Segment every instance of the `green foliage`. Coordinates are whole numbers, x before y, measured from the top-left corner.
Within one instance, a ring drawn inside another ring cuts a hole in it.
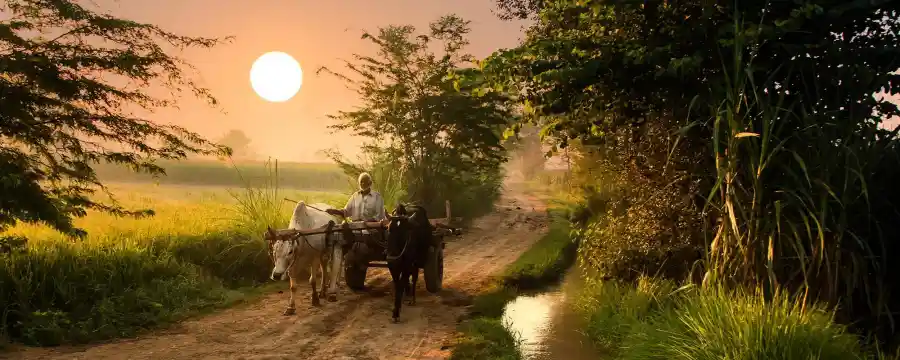
[[[583,235],[582,254],[592,265],[625,277],[661,270],[674,278],[685,277],[695,248],[703,247],[707,284],[760,286],[769,297],[781,288],[809,291],[804,301],[822,300],[839,308],[838,318],[864,331],[876,331],[881,341],[895,337],[891,317],[900,303],[891,275],[900,269],[893,257],[900,232],[900,193],[894,183],[900,167],[897,132],[880,128],[884,118],[898,115],[898,108],[874,93],[898,94],[897,42],[900,31],[897,2],[799,1],[686,2],[564,1],[509,2],[538,15],[521,46],[496,53],[481,63],[479,72],[456,79],[459,84],[484,83],[474,94],[512,94],[524,108],[523,121],[539,125],[543,134],[567,148],[573,142],[594,160],[581,168],[602,173],[584,184],[611,185],[615,193],[608,208],[589,214],[598,220]]]
[[[504,20],[518,20],[533,19],[538,15],[540,11],[548,1],[542,0],[494,0],[498,9],[497,15]]]
[[[580,156],[576,162],[579,168],[574,175],[579,183],[586,184],[579,194],[582,200],[577,209],[572,215],[571,221],[577,225],[573,233],[581,242],[579,253],[583,264],[596,271],[599,276],[632,281],[644,273],[671,279],[682,279],[696,262],[702,259],[702,247],[696,243],[698,230],[703,228],[696,216],[696,208],[670,187],[661,187],[644,177],[636,176],[625,168],[601,158],[585,154]],[[581,172],[585,162],[589,162],[590,175]]]
[[[93,12],[71,1],[37,1],[11,0],[0,5],[5,19],[0,22],[0,109],[0,175],[3,186],[0,195],[0,231],[19,222],[45,223],[68,235],[83,236],[84,232],[73,225],[72,218],[84,216],[87,210],[100,210],[122,215],[142,216],[153,214],[150,210],[130,211],[116,204],[95,202],[88,196],[102,186],[91,166],[99,161],[123,164],[136,171],[161,174],[164,170],[154,163],[155,159],[183,159],[187,153],[214,154],[228,151],[179,126],[157,124],[132,115],[134,109],[151,110],[175,104],[177,97],[165,98],[150,96],[145,91],[149,85],[163,86],[176,95],[187,91],[215,105],[215,99],[185,73],[186,62],[166,53],[158,43],[162,42],[177,50],[189,48],[209,48],[223,42],[219,39],[179,36],[158,27]]]
[[[500,180],[500,166],[505,160],[500,135],[512,117],[503,96],[495,95],[475,97],[456,90],[453,83],[446,75],[466,64],[471,57],[461,51],[468,44],[469,22],[450,14],[432,22],[426,34],[417,34],[415,28],[408,25],[382,27],[375,34],[365,33],[363,38],[375,44],[379,51],[373,56],[354,54],[354,60],[346,63],[347,76],[324,68],[319,70],[339,77],[358,93],[363,105],[352,111],[341,111],[331,117],[339,122],[333,129],[368,138],[370,142],[364,149],[381,159],[388,159],[403,167],[403,180],[409,200],[425,206],[434,214],[442,214],[445,200],[450,200],[459,216],[469,216],[488,210],[499,192]]]
[[[673,282],[642,277],[634,285],[615,282],[592,282],[586,285],[575,301],[575,306],[588,320],[587,335],[613,359],[861,359],[873,358],[860,346],[857,338],[840,325],[834,325],[830,312],[818,307],[803,307],[802,302],[793,297],[780,295],[768,300],[758,294],[726,291],[720,288],[700,289],[694,287],[676,288]]]
[[[268,261],[262,243],[255,246],[261,256],[242,257],[248,248],[244,241],[229,240],[229,233],[195,239],[184,239],[168,242],[162,239],[147,241],[141,246],[124,246],[112,244],[101,246],[75,246],[62,243],[44,245],[26,252],[5,255],[0,263],[0,294],[3,300],[2,333],[15,340],[34,345],[57,345],[63,343],[81,342],[133,335],[144,328],[181,319],[195,311],[221,304],[231,297],[221,279],[234,283],[246,283],[248,276],[263,281]],[[224,263],[235,259],[242,262]]]

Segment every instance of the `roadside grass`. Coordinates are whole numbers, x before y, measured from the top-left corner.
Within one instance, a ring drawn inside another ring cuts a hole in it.
[[[504,286],[522,291],[540,289],[561,280],[567,269],[575,262],[577,254],[577,244],[570,239],[568,222],[564,219],[564,213],[553,208],[550,212],[553,220],[550,225],[548,233],[539,241],[525,252],[513,263],[507,268],[501,278]]]
[[[511,333],[502,320],[503,311],[507,303],[516,298],[520,291],[533,291],[552,285],[561,279],[565,272],[574,262],[578,245],[569,240],[568,223],[560,209],[554,208],[549,211],[551,218],[549,231],[534,245],[514,262],[489,286],[487,290],[473,299],[469,319],[463,322],[458,329],[460,333],[459,340],[453,350],[450,358],[455,360],[474,359],[521,359],[520,342],[516,334]]]
[[[720,288],[702,289],[692,286],[677,287],[674,282],[642,276],[635,284],[612,281],[588,281],[576,297],[573,306],[587,319],[585,333],[608,359],[674,360],[679,359],[703,360],[708,359],[881,359],[885,357],[870,349],[864,349],[858,337],[848,332],[844,326],[834,323],[831,311],[817,305],[801,306],[802,302],[795,297],[780,294],[769,300],[757,293],[740,291],[727,291]]]
[[[21,224],[2,235],[7,236],[28,236],[29,242],[25,248],[0,255],[0,337],[16,343],[44,346],[95,341],[136,335],[144,331],[255,298],[273,288],[266,283],[271,263],[260,235],[266,225],[278,226],[288,222],[292,204],[280,200],[285,197],[312,202],[336,203],[344,198],[340,193],[281,191],[252,186],[228,192],[223,188],[190,186],[116,185],[112,188],[121,204],[131,207],[155,209],[156,216],[140,219],[122,218],[100,213],[91,213],[75,222],[90,233],[84,240],[71,240],[43,226]],[[262,218],[252,211],[271,214]]]

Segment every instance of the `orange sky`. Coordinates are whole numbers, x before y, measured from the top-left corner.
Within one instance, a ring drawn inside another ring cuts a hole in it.
[[[367,53],[375,49],[359,37],[363,29],[372,30],[388,24],[410,24],[424,30],[429,22],[444,14],[455,13],[472,22],[469,53],[481,58],[500,48],[516,46],[522,33],[522,23],[502,22],[492,14],[493,0],[347,0],[325,1],[293,0],[164,0],[143,1],[134,0],[98,0],[97,5],[115,15],[142,22],[149,22],[183,35],[218,37],[232,35],[236,37],[233,43],[216,49],[191,51],[182,55],[200,70],[203,82],[220,101],[225,114],[192,99],[186,99],[179,110],[165,110],[152,115],[152,119],[179,124],[215,140],[231,128],[243,130],[253,141],[252,148],[264,156],[272,156],[284,161],[320,161],[317,151],[338,146],[347,154],[356,153],[359,141],[344,135],[331,135],[326,127],[330,121],[323,115],[351,107],[357,97],[335,79],[325,75],[317,76],[313,73],[320,66],[339,67],[341,58],[348,58],[355,52]],[[249,82],[249,69],[256,58],[266,52],[275,50],[290,53],[304,68],[304,83],[299,93],[287,103],[271,103],[260,99],[253,91]]]

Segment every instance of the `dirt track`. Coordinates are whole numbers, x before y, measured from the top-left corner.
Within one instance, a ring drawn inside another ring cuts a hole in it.
[[[545,232],[547,223],[545,207],[536,199],[518,192],[512,185],[497,207],[497,211],[475,221],[474,226],[461,237],[448,237],[445,255],[444,291],[433,296],[424,290],[424,280],[419,280],[416,306],[403,306],[400,324],[390,324],[390,277],[384,269],[369,269],[366,292],[352,293],[341,282],[336,303],[324,301],[321,308],[310,307],[307,287],[301,286],[298,290],[297,315],[281,316],[287,302],[288,293],[269,295],[257,302],[184,323],[167,330],[138,338],[91,346],[48,349],[27,349],[21,352],[0,354],[0,358],[21,359],[346,359],[444,359],[450,352],[441,348],[451,340],[459,318],[463,315],[470,298],[482,287],[489,275],[495,273],[514,260]]]

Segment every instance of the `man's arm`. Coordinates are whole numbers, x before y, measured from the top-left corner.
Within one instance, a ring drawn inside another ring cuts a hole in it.
[[[355,195],[352,195],[348,201],[343,209],[328,209],[326,212],[335,216],[348,217],[351,212]]]

